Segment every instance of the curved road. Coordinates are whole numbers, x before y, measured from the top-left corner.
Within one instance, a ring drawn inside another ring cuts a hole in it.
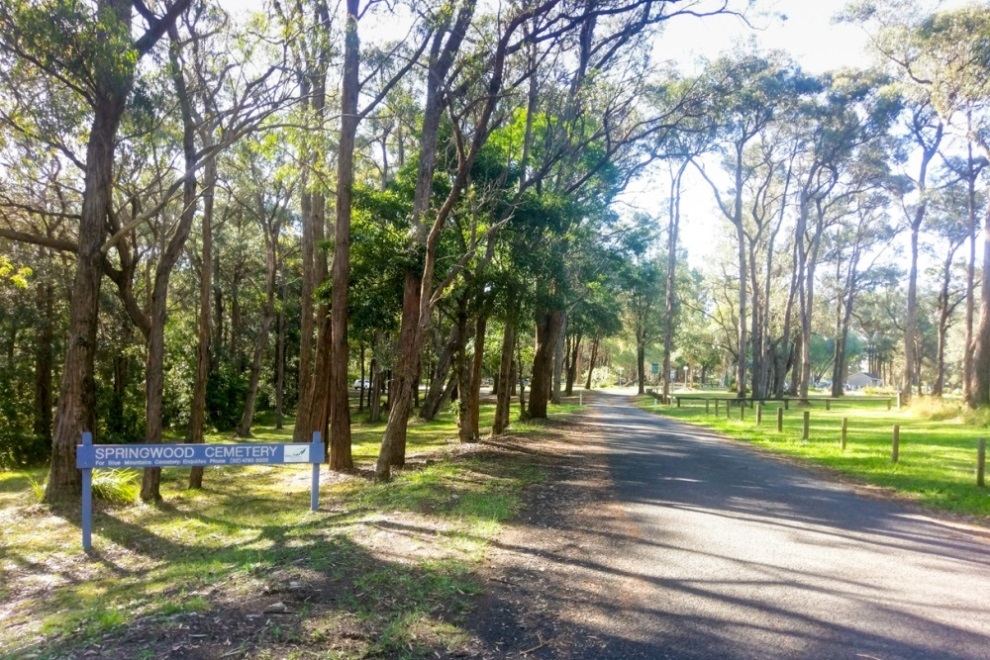
[[[556,619],[576,626],[569,649],[555,648],[548,656],[582,658],[990,658],[990,538],[986,531],[930,517],[902,504],[858,495],[851,489],[698,428],[635,409],[624,395],[598,396],[588,413],[605,440],[616,502],[585,530],[583,540],[563,525],[553,533],[555,547],[511,547],[543,561],[550,571],[568,564],[549,580],[550,600],[559,603]],[[612,530],[589,536],[592,527]]]

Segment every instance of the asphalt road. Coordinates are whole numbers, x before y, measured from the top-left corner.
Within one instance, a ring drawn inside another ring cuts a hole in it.
[[[856,494],[851,487],[835,483],[705,431],[633,408],[626,397],[607,395],[593,404],[592,417],[604,433],[615,492],[627,532],[616,546],[596,560],[595,573],[623,578],[598,594],[600,611],[610,613],[598,625],[611,644],[599,657],[746,658],[990,658],[990,536],[983,530],[928,516],[910,506]]]

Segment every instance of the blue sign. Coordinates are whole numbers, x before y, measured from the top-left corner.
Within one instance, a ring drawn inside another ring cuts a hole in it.
[[[268,444],[241,443],[237,444],[189,444],[77,445],[77,468],[124,468],[244,465],[263,465],[320,462],[323,453],[322,444],[315,453],[313,443],[301,444]],[[319,457],[314,461],[313,456]]]
[[[92,470],[98,468],[194,467],[198,466],[312,464],[311,499],[311,511],[317,511],[319,503],[319,467],[325,452],[319,433],[314,433],[312,443],[265,444],[255,443],[221,444],[175,444],[93,445],[91,433],[85,432],[82,436],[82,444],[76,446],[76,467],[82,471],[82,536],[84,549],[88,551],[92,546]]]

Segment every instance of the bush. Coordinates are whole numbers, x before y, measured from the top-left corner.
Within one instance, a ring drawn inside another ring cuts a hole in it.
[[[130,504],[136,500],[140,490],[138,479],[139,472],[131,469],[101,469],[92,471],[92,495],[94,499],[115,505]],[[35,499],[40,503],[44,499],[45,485],[32,479],[30,485]]]
[[[0,427],[0,469],[15,469],[33,466],[41,465],[49,458],[51,447],[50,442],[42,436],[29,433],[22,433],[15,430],[5,430]]]
[[[960,402],[956,401],[947,401],[942,399],[931,397],[914,397],[909,404],[909,409],[912,416],[922,419],[938,421],[958,418],[962,412],[962,406]]]

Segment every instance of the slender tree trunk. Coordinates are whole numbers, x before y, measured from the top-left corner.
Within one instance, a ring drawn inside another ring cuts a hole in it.
[[[564,367],[566,353],[565,348],[565,341],[567,330],[567,316],[566,312],[561,312],[562,316],[561,321],[561,326],[558,332],[554,349],[552,392],[551,397],[552,402],[558,405],[561,403],[561,396]]]
[[[537,419],[545,419],[547,415],[548,393],[552,371],[553,356],[562,322],[563,314],[562,310],[544,311],[538,316],[536,325],[537,347],[534,358],[532,371],[531,394],[528,409],[529,417]]]
[[[667,267],[665,293],[664,326],[664,340],[662,371],[663,393],[665,401],[670,394],[670,379],[671,359],[673,348],[674,319],[676,295],[675,289],[676,283],[676,253],[678,241],[680,213],[681,185],[683,174],[690,161],[685,161],[680,167],[676,175],[672,178],[669,211],[667,254]]]
[[[968,145],[968,193],[967,197],[968,227],[968,239],[969,251],[967,263],[966,314],[963,367],[963,401],[970,401],[969,389],[972,383],[974,318],[975,314],[975,275],[977,220],[976,183],[976,173],[974,169],[973,147],[971,141]]]
[[[285,275],[283,271],[279,297],[280,302],[277,317],[275,392],[276,403],[275,408],[275,428],[279,430],[283,429],[284,423],[285,362],[286,344],[286,327],[285,306],[287,294]],[[279,271],[283,270],[280,265]]]
[[[911,257],[908,284],[907,309],[905,321],[904,350],[905,369],[902,375],[901,390],[902,398],[908,401],[911,397],[914,379],[916,355],[915,348],[917,329],[916,316],[917,294],[918,258],[918,249],[920,225],[913,225],[911,232]]]
[[[594,369],[598,358],[599,342],[599,338],[597,335],[593,338],[587,378],[585,385],[585,390],[591,390],[592,386],[592,378]]]
[[[570,358],[568,362],[566,384],[566,388],[565,392],[567,396],[572,396],[573,392],[573,387],[579,372],[581,343],[582,337],[580,333],[573,336],[570,351]]]
[[[973,408],[990,403],[990,218],[985,217],[983,231],[984,252],[983,257],[983,271],[981,291],[981,300],[979,321],[974,333],[973,350],[973,358],[968,405]]]
[[[487,328],[487,314],[482,310],[476,321],[475,344],[471,367],[471,377],[466,397],[468,401],[468,422],[471,442],[480,442],[480,393],[482,378],[484,350]]]
[[[201,443],[205,441],[206,412],[206,397],[211,365],[210,352],[212,322],[211,317],[212,299],[211,301],[213,266],[212,231],[212,219],[215,197],[215,188],[218,177],[217,163],[215,157],[211,157],[205,162],[202,198],[203,207],[201,224],[202,246],[199,300],[199,310],[197,326],[196,372],[194,381],[190,415],[189,441],[193,443]],[[200,466],[191,468],[188,488],[195,489],[202,488],[204,469]],[[210,136],[204,132],[204,145],[208,146],[211,141]]]
[[[36,308],[39,321],[36,338],[34,372],[34,402],[33,429],[35,436],[50,444],[52,437],[52,390],[54,351],[54,286],[47,277],[37,284],[36,297]]]
[[[469,412],[471,381],[471,362],[468,355],[468,341],[463,341],[456,355],[454,376],[457,383],[457,412],[458,434],[460,443],[468,443],[474,441],[471,435]],[[460,302],[456,322],[460,329],[461,334],[466,337],[468,332],[467,295],[465,295]]]
[[[637,343],[636,357],[637,361],[637,373],[638,394],[642,395],[645,391],[645,344],[642,340]]]
[[[255,410],[264,354],[269,341],[271,327],[274,316],[276,281],[276,276],[278,269],[278,259],[277,254],[279,234],[279,222],[274,220],[271,227],[265,227],[266,237],[266,298],[262,313],[261,326],[255,340],[250,368],[249,384],[242,416],[236,430],[237,435],[244,438],[251,437],[251,431]],[[259,212],[264,213],[264,208],[260,207]]]
[[[347,0],[347,20],[345,28],[345,47],[341,102],[341,127],[338,143],[336,222],[334,244],[332,300],[332,378],[330,392],[331,453],[330,468],[334,470],[352,470],[353,465],[347,377],[349,358],[347,335],[348,282],[350,270],[349,251],[354,171],[353,159],[358,121],[357,106],[360,87],[359,77],[360,45],[358,33],[359,0]]]
[[[451,327],[450,333],[437,358],[437,363],[434,376],[431,380],[427,393],[419,410],[419,416],[426,421],[430,421],[434,419],[445,402],[444,393],[448,375],[454,358],[463,341],[458,324],[454,323]]]
[[[167,300],[170,277],[173,269],[183,251],[195,217],[197,181],[195,175],[197,152],[195,142],[196,127],[193,120],[191,104],[178,58],[179,42],[177,31],[173,26],[169,31],[171,41],[170,48],[170,62],[173,81],[179,99],[184,128],[183,135],[183,148],[186,172],[183,187],[183,208],[173,236],[162,254],[156,267],[151,306],[149,334],[147,338],[146,381],[146,442],[150,444],[162,443],[163,429],[164,361],[165,354],[164,335],[167,313]],[[160,468],[145,468],[140,495],[144,502],[161,501],[160,486]]]
[[[510,316],[505,322],[498,379],[497,388],[496,412],[491,433],[492,437],[500,435],[509,427],[510,408],[512,391],[513,351],[516,339],[516,322],[514,317]]]

